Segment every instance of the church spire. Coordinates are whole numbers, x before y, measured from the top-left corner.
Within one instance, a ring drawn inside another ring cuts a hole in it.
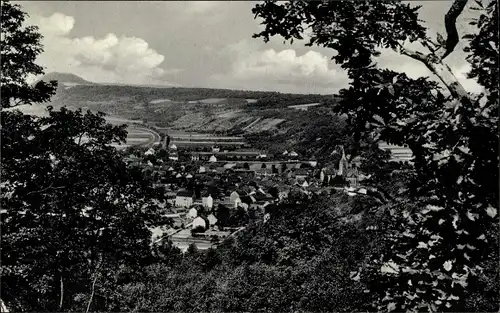
[[[345,153],[343,145],[338,148],[341,150],[341,158],[339,162],[338,175],[342,176],[347,173],[348,166],[348,162]]]

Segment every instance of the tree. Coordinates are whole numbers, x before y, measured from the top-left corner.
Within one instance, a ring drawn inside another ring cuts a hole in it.
[[[21,11],[19,5],[12,4],[8,1],[2,1],[1,21],[2,37],[1,53],[2,57],[1,68],[2,76],[0,79],[2,95],[1,100],[1,108],[3,109],[24,104],[39,103],[48,101],[53,94],[54,96],[57,86],[57,82],[53,81],[48,83],[41,81],[32,86],[25,81],[30,76],[35,76],[43,74],[43,68],[35,63],[35,59],[41,52],[43,48],[41,44],[42,37],[38,32],[37,26],[29,26],[25,27],[23,24],[26,18],[27,14]]]
[[[151,234],[148,228],[166,223],[153,200],[162,198],[162,193],[152,187],[152,182],[144,178],[140,170],[127,168],[120,153],[109,144],[124,142],[127,134],[124,126],[113,126],[106,123],[103,113],[73,111],[63,108],[58,112],[49,106],[45,117],[25,115],[18,110],[5,110],[6,107],[48,101],[56,84],[39,83],[33,88],[24,81],[28,74],[41,74],[41,68],[32,63],[41,50],[36,28],[22,26],[25,15],[18,6],[2,1],[2,36],[8,39],[2,42],[2,106],[1,133],[2,191],[1,198],[2,246],[2,280],[1,296],[11,310],[38,311],[83,310],[97,307],[114,297],[111,291],[116,277],[112,274],[122,267],[136,268],[149,261]]]
[[[279,197],[279,190],[277,186],[273,186],[269,188],[269,191],[268,191],[271,196],[276,199]]]
[[[224,227],[230,226],[230,212],[228,208],[226,206],[219,204],[218,209],[217,207],[216,217],[218,221],[218,225],[223,228]]]
[[[282,163],[281,166],[281,173],[283,173],[287,171],[287,167],[286,163]]]
[[[329,175],[325,175],[324,178],[323,183],[322,181],[322,186],[325,187],[329,186],[329,182],[330,178],[329,180]]]
[[[483,274],[480,265],[492,247],[493,238],[488,236],[490,230],[497,229],[498,186],[498,89],[491,78],[498,74],[498,1],[475,0],[480,17],[471,23],[480,29],[474,34],[467,34],[465,38],[470,40],[467,59],[473,67],[470,73],[485,89],[485,93],[478,95],[467,93],[445,62],[446,57],[454,50],[460,39],[457,31],[456,22],[466,5],[468,0],[454,0],[445,16],[446,40],[441,34],[433,41],[418,17],[419,8],[399,1],[381,2],[356,1],[314,2],[282,2],[268,1],[256,5],[252,12],[262,19],[265,29],[253,37],[261,37],[266,41],[277,34],[287,40],[301,39],[306,29],[310,30],[308,46],[317,45],[335,50],[337,54],[332,58],[346,70],[351,81],[349,89],[341,90],[342,99],[337,110],[348,115],[349,124],[355,129],[353,140],[358,143],[362,138],[371,138],[399,145],[408,145],[414,156],[414,173],[406,200],[398,199],[390,205],[400,210],[394,216],[394,227],[387,238],[391,245],[380,264],[376,255],[372,265],[379,274],[382,264],[397,264],[390,273],[381,275],[387,282],[380,293],[380,301],[374,304],[378,310],[465,310],[464,292],[471,288],[470,283]],[[381,48],[390,49],[424,64],[434,75],[433,80],[429,77],[413,79],[402,73],[377,68],[372,58],[379,55]],[[421,51],[414,51],[404,46],[405,41],[417,42],[425,48]]]
[[[272,173],[274,174],[278,174],[278,170],[275,164],[273,164],[271,168],[272,169]]]

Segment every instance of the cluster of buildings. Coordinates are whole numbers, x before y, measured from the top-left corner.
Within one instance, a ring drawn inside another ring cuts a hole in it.
[[[358,171],[357,160],[349,161],[341,146],[332,153],[332,161],[328,164],[319,164],[314,160],[300,160],[300,156],[294,151],[284,151],[278,160],[267,154],[253,150],[220,151],[217,147],[208,152],[190,151],[179,152],[175,144],[171,144],[166,153],[157,147],[150,148],[141,155],[129,155],[125,159],[129,164],[142,167],[154,180],[156,186],[164,189],[168,209],[167,216],[174,220],[173,227],[163,233],[163,238],[169,238],[175,245],[184,250],[193,242],[201,249],[207,248],[217,244],[245,225],[245,217],[251,213],[254,218],[269,218],[268,212],[292,190],[309,194],[327,192],[333,188],[341,189],[349,186],[351,194],[354,188],[359,188],[363,175]]]

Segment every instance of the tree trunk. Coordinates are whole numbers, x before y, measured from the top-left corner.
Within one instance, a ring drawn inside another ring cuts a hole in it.
[[[0,299],[0,312],[4,313],[8,313],[9,311],[7,307],[3,301],[4,300]]]
[[[64,288],[63,277],[61,273],[60,280],[60,298],[59,307],[59,311],[62,311],[63,304],[64,292]]]
[[[453,73],[449,66],[443,63],[443,61],[432,55],[430,55],[425,65],[443,82],[450,92],[453,97],[458,100],[462,100],[464,98],[468,98],[468,93],[464,88],[459,82],[457,78]]]
[[[87,306],[86,313],[88,313],[90,309],[93,299],[95,292],[95,284],[96,284],[99,273],[99,270],[101,266],[103,261],[103,257],[102,254],[100,254],[99,259],[99,261],[97,265],[94,273],[94,277],[91,288],[91,292],[89,301]]]

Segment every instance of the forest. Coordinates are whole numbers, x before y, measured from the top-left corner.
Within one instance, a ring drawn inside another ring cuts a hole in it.
[[[309,112],[303,122],[294,124],[292,143],[304,153],[326,158],[332,144],[347,144],[352,154],[363,155],[362,170],[372,175],[366,185],[374,192],[354,198],[338,191],[309,196],[293,192],[271,209],[267,220],[247,215],[247,228],[215,249],[199,251],[192,245],[184,255],[168,242],[152,245],[150,227],[170,224],[158,204],[165,196],[142,171],[126,166],[122,154],[108,144],[126,141],[126,127],[107,124],[102,113],[48,107],[48,116],[39,117],[22,114],[16,107],[23,104],[49,103],[56,92],[57,81],[28,84],[27,75],[43,75],[44,69],[35,62],[43,49],[38,27],[25,25],[26,15],[20,5],[2,1],[1,90],[1,301],[9,311],[38,312],[159,312],[237,312],[358,311],[499,312],[498,198],[499,194],[498,113],[498,0],[472,0],[478,18],[471,21],[478,31],[458,36],[456,23],[468,0],[453,0],[445,17],[446,35],[433,40],[419,17],[419,7],[400,1],[377,2],[367,1],[267,1],[256,3],[252,11],[265,27],[253,37],[267,41],[276,35],[286,41],[303,39],[307,28],[309,43],[336,51],[333,60],[347,72],[352,83],[340,92],[336,106],[321,108],[322,114]],[[372,60],[385,47],[425,64],[435,76],[413,79],[402,73],[376,67]],[[480,95],[467,92],[446,65],[447,57],[461,40],[465,41],[470,74],[485,90]],[[377,140],[410,147],[414,156],[413,165],[388,163],[389,156],[378,148]],[[420,42],[425,50],[415,52],[402,45],[407,41]],[[264,135],[278,142],[286,140],[278,132]],[[268,99],[270,109],[280,107],[283,102]],[[173,89],[181,99],[187,95],[180,89]],[[213,90],[202,96],[215,97]]]

